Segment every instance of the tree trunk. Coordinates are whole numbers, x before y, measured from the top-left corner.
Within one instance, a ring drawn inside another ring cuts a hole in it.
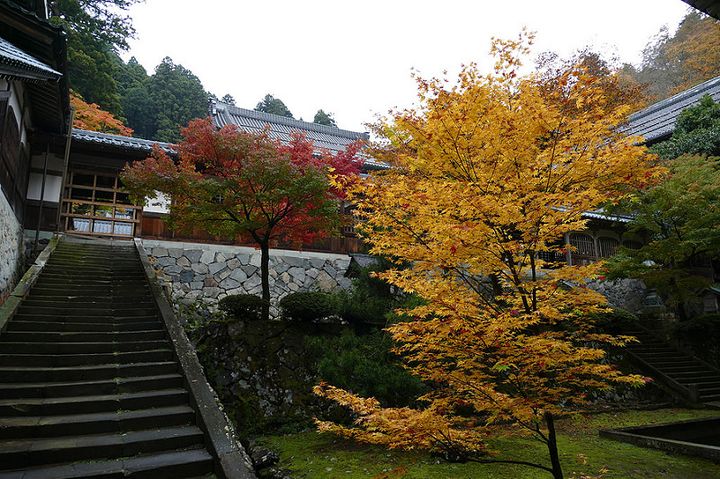
[[[270,310],[270,297],[269,274],[269,240],[265,240],[260,242],[261,258],[261,275],[262,297],[263,301],[262,310],[262,319],[266,321],[269,320]]]
[[[559,458],[556,439],[556,434],[554,424],[554,419],[551,413],[545,413],[545,420],[548,430],[548,447],[552,468],[552,472],[554,479],[563,479],[563,474]]]

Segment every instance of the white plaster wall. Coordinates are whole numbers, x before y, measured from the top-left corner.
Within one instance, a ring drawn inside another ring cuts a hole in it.
[[[170,197],[156,190],[154,197],[145,197],[145,204],[143,208],[143,212],[160,213],[169,213]]]

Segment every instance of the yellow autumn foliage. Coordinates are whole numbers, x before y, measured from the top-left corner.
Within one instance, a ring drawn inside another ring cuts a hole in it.
[[[548,444],[553,465],[540,467],[558,476],[557,451],[553,454],[552,418],[586,404],[591,393],[621,384],[642,385],[641,376],[624,374],[607,362],[605,346],[621,346],[633,339],[597,332],[592,317],[607,308],[605,298],[585,286],[587,281],[598,276],[601,265],[573,266],[545,262],[550,254],[565,252],[564,235],[585,228],[582,213],[618,200],[660,176],[639,137],[627,137],[621,128],[631,111],[605,94],[614,77],[599,79],[580,67],[570,68],[550,84],[537,75],[519,76],[522,56],[527,53],[528,37],[517,40],[494,42],[492,52],[497,60],[493,74],[483,75],[475,64],[464,66],[456,83],[441,79],[417,79],[420,107],[395,113],[376,128],[384,138],[373,154],[394,167],[348,187],[356,205],[360,229],[374,254],[388,258],[399,267],[379,275],[391,284],[423,298],[425,304],[404,313],[411,319],[387,327],[408,370],[432,387],[422,399],[423,408],[386,409],[376,402],[322,384],[316,392],[354,410],[358,421],[351,427],[319,421],[319,428],[371,443],[404,448],[447,449],[448,438],[470,457],[485,453],[483,438],[499,424],[519,426]]]

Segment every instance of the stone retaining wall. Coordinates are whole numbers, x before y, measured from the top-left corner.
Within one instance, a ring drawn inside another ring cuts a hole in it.
[[[643,307],[643,300],[647,291],[647,287],[641,280],[633,279],[619,279],[610,281],[595,281],[588,284],[588,287],[604,295],[611,306],[624,309],[633,313],[637,313],[641,311]]]
[[[260,261],[260,251],[254,248],[234,246],[149,240],[142,240],[143,246],[166,288],[170,290],[174,301],[189,303],[199,300],[213,304],[225,296],[235,294],[261,294]],[[284,250],[270,250],[269,279],[273,303],[291,292],[316,290],[329,291],[339,288],[348,288],[351,283],[345,274],[350,263],[350,257],[345,255]]]
[[[14,287],[22,272],[22,258],[24,253],[23,242],[23,229],[21,224],[17,220],[2,191],[0,191],[0,305],[10,293]]]

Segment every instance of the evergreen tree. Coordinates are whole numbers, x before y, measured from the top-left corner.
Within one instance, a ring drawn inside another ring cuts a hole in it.
[[[227,104],[235,106],[236,104],[236,102],[233,96],[229,94],[227,94],[222,97],[221,101]]]
[[[295,117],[293,115],[281,99],[276,98],[270,94],[268,94],[256,105],[255,110],[258,111],[274,114],[291,118]]]
[[[324,125],[326,126],[337,127],[336,121],[334,119],[332,113],[326,113],[321,109],[314,115],[313,123]]]
[[[180,127],[187,125],[190,120],[208,116],[208,94],[204,89],[200,80],[189,70],[178,64],[174,64],[171,58],[165,57],[156,69],[148,84],[148,95],[156,116],[153,131],[148,132],[150,138],[161,141],[176,142],[180,140]]]
[[[123,114],[118,85],[114,75],[122,63],[117,53],[128,48],[127,40],[136,34],[130,17],[125,13],[129,7],[142,0],[54,0],[49,2],[50,19],[52,23],[63,26],[68,34],[68,75],[71,87],[88,102],[98,104],[101,108],[119,116]]]

